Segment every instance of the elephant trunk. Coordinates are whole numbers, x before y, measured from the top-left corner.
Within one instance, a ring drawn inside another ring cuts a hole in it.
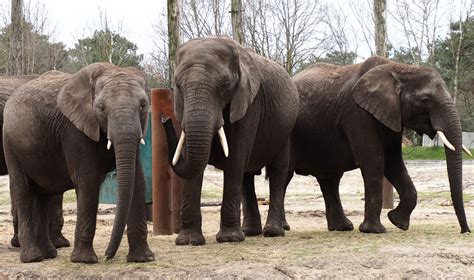
[[[120,244],[128,218],[131,207],[134,188],[135,186],[136,164],[138,150],[138,146],[141,136],[141,131],[140,126],[128,125],[123,125],[123,123],[110,130],[109,128],[109,132],[115,153],[116,166],[117,170],[118,193],[116,210],[112,232],[108,247],[105,254],[107,258],[113,258]]]
[[[456,215],[458,219],[461,229],[461,233],[470,232],[465,213],[463,201],[462,167],[462,137],[460,121],[457,113],[453,104],[451,102],[444,106],[443,105],[442,116],[436,120],[432,120],[435,130],[440,130],[444,132],[448,140],[454,147],[454,151],[445,144],[445,152],[448,175],[450,186],[451,196]]]
[[[186,146],[186,159],[180,157],[176,164],[172,165],[175,173],[180,177],[188,179],[193,178],[203,173],[208,162],[211,149],[212,141],[214,134],[213,122],[206,116],[206,112],[195,111],[188,114],[188,119],[193,120],[186,123]],[[178,145],[176,135],[170,118],[164,124],[168,145],[169,155],[169,161],[172,162],[174,152],[175,152]]]

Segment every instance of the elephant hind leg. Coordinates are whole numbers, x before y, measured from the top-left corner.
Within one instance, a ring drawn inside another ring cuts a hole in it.
[[[52,196],[48,210],[49,234],[51,241],[56,248],[67,247],[71,246],[69,240],[65,238],[61,232],[64,224],[63,209],[63,194],[57,195]]]
[[[350,231],[354,229],[352,222],[347,218],[344,212],[341,202],[339,192],[339,185],[342,174],[337,174],[339,175],[329,178],[316,178],[319,184],[324,198],[326,210],[326,215],[328,230],[331,231]]]
[[[242,203],[243,217],[242,230],[246,236],[254,236],[261,235],[262,233],[261,217],[259,212],[256,194],[255,191],[255,186],[254,182],[255,176],[253,173],[245,173],[243,178],[242,189]]]
[[[289,171],[290,155],[290,146],[289,141],[287,143],[276,158],[274,162],[267,166],[266,171],[267,171],[270,185],[270,205],[266,223],[263,230],[263,235],[267,237],[280,236],[285,236],[285,231],[283,227],[283,220],[285,219],[284,208],[285,189],[286,189]]]

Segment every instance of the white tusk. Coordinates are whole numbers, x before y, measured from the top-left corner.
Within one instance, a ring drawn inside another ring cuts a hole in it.
[[[174,156],[173,155],[172,165],[175,166],[178,161],[179,158],[181,154],[181,151],[183,147],[185,139],[185,134],[183,130],[181,133],[181,134]]]
[[[112,145],[112,143],[109,139],[107,145],[107,150],[111,150],[110,149]]]
[[[470,152],[468,148],[463,145],[462,144],[463,150],[463,151],[471,157],[473,157],[472,153]]]
[[[145,145],[145,140],[142,138],[141,137],[140,143],[143,145]]]
[[[455,149],[453,145],[449,142],[445,135],[442,131],[437,131],[437,133],[439,137],[442,141],[446,147],[453,151],[455,151]]]
[[[227,142],[225,133],[223,127],[221,127],[218,131],[219,140],[220,140],[223,150],[225,157],[227,158],[229,154],[229,151]]]

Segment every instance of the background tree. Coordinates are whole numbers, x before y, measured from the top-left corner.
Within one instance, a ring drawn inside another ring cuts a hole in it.
[[[20,75],[24,74],[23,61],[23,56],[22,58],[24,42],[22,34],[24,20],[23,15],[23,0],[12,0],[11,5],[11,22],[9,36],[10,34],[10,60],[12,65],[13,65],[11,74],[16,75]]]

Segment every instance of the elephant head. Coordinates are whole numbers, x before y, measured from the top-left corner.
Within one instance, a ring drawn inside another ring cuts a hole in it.
[[[223,128],[224,122],[224,111],[229,112],[228,118],[231,124],[243,118],[248,108],[252,103],[260,87],[261,75],[253,60],[250,52],[228,37],[211,37],[191,40],[179,47],[177,54],[177,65],[175,75],[176,88],[175,93],[175,110],[177,119],[181,121],[182,134],[172,161],[174,172],[184,178],[192,178],[202,173],[208,161],[213,137],[217,133],[221,142],[225,156],[233,152],[228,150],[227,142]],[[167,132],[170,148],[176,147],[175,141]],[[186,161],[180,156],[184,142],[186,146]]]
[[[459,118],[453,101],[443,80],[437,71],[431,68],[412,66],[395,63],[388,63],[374,67],[361,76],[352,89],[352,95],[357,104],[369,112],[385,126],[396,132],[401,132],[403,126],[409,127],[421,135],[426,134],[432,139],[437,133],[444,143],[451,194],[452,199],[456,214],[461,227],[461,232],[469,232],[463,204],[462,189],[462,150],[468,151],[462,144],[461,127]]]
[[[134,67],[121,68],[109,63],[96,63],[85,67],[71,76],[61,90],[57,98],[57,104],[60,110],[73,125],[93,141],[99,142],[101,136],[107,135],[108,141],[102,141],[104,150],[107,142],[107,149],[114,148],[117,172],[118,190],[117,208],[111,238],[106,253],[107,257],[113,257],[119,247],[131,206],[133,190],[135,183],[135,171],[139,142],[143,142],[143,138],[149,104],[144,76]]]

